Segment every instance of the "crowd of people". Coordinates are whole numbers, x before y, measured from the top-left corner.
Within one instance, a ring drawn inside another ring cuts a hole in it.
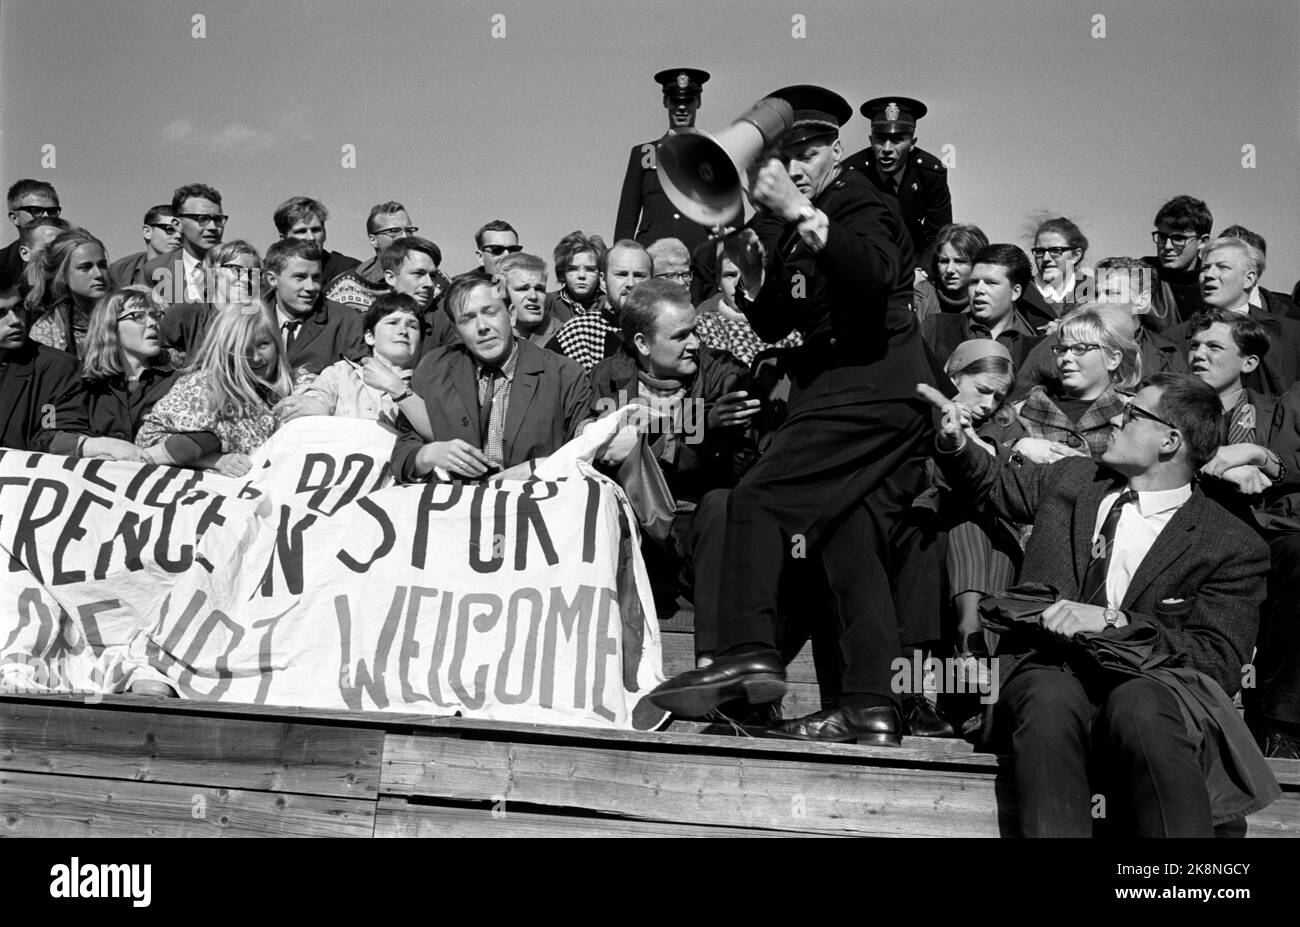
[[[305,195],[287,199],[272,216],[278,237],[265,248],[226,236],[219,190],[192,182],[143,214],[143,251],[113,260],[95,234],[64,219],[57,190],[41,180],[18,180],[6,196],[18,239],[0,255],[0,446],[27,450],[247,474],[252,453],[286,422],[308,414],[370,419],[397,434],[390,466],[397,481],[520,479],[601,415],[630,402],[644,404],[655,427],[620,433],[598,460],[620,482],[658,467],[673,499],[667,528],[645,534],[646,558],[657,584],[694,602],[698,666],[656,689],[655,702],[686,717],[720,712],[778,737],[897,745],[901,735],[981,737],[1012,752],[1026,833],[1087,833],[1090,745],[1102,743],[1139,833],[1203,832],[1212,820],[1196,743],[1162,682],[1103,680],[1068,648],[1078,632],[1139,641],[1204,674],[1229,697],[1242,690],[1249,723],[1265,755],[1300,758],[1300,386],[1300,313],[1293,296],[1264,289],[1265,239],[1239,224],[1215,232],[1207,204],[1181,195],[1156,210],[1151,243],[1090,263],[1086,235],[1065,216],[1042,222],[1028,252],[953,220],[942,164],[913,146],[922,103],[897,96],[866,101],[872,147],[846,157],[837,135],[853,108],[821,87],[777,90],[795,114],[789,131],[746,179],[756,218],[719,242],[703,234],[668,235],[646,216],[657,195],[634,151],[614,242],[576,230],[544,256],[527,252],[510,223],[493,219],[473,233],[479,266],[449,276],[438,248],[399,201],[380,202],[369,211],[365,260],[326,250],[326,205]],[[966,658],[1008,653],[1008,639],[986,630],[984,603],[1020,580],[1050,584],[1054,595],[992,718],[977,716],[969,701],[892,690],[891,659],[909,648]],[[780,718],[785,663],[812,636],[826,708],[803,719]],[[671,129],[692,125],[706,73],[688,69],[658,74]]]

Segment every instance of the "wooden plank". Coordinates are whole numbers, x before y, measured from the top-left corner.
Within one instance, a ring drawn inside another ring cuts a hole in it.
[[[717,755],[700,751],[687,755],[643,750],[437,738],[392,734],[386,740],[382,784],[384,794],[421,796],[456,801],[493,801],[503,797],[509,802],[620,815],[637,819],[806,832],[925,836],[997,836],[995,781],[988,773],[812,761],[791,757]]]
[[[637,820],[586,815],[544,814],[514,809],[508,804],[493,803],[475,807],[418,804],[399,798],[383,796],[379,799],[375,821],[375,836],[434,838],[457,837],[530,838],[547,837],[580,838],[591,837],[789,837],[789,832]]]
[[[360,798],[377,795],[384,731],[223,717],[197,718],[174,714],[117,711],[81,706],[8,703],[0,705],[0,770],[162,782]]]
[[[180,785],[0,771],[0,835],[16,837],[260,837],[280,836],[367,837],[373,836],[375,799],[367,800],[226,789],[206,789]]]
[[[1251,838],[1262,837],[1300,837],[1300,792],[1286,790],[1279,799],[1263,810],[1247,818],[1248,825],[1247,836]]]

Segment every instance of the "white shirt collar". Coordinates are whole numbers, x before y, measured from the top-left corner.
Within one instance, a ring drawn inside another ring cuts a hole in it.
[[[1173,489],[1160,491],[1137,491],[1137,500],[1136,504],[1139,512],[1145,517],[1149,517],[1178,508],[1184,504],[1190,497],[1192,493],[1192,484],[1188,482],[1182,486]]]
[[[1257,285],[1249,291],[1248,296],[1247,306],[1261,309],[1265,308],[1262,297],[1260,293],[1260,287]]]

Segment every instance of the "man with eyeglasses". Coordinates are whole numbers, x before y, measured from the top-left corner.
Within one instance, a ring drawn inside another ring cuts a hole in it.
[[[399,239],[415,236],[421,229],[413,224],[405,207],[395,200],[375,205],[370,211],[366,225],[369,242],[374,250],[374,256],[355,267],[342,273],[325,287],[325,299],[353,309],[361,315],[368,311],[377,296],[393,290],[386,279],[380,257],[384,251]],[[436,274],[434,300],[439,299],[450,282],[439,270]]]
[[[204,303],[207,299],[207,283],[202,265],[204,255],[223,240],[228,217],[222,211],[222,197],[217,190],[205,184],[195,183],[176,188],[171,205],[173,214],[179,221],[182,239],[180,246],[145,262],[143,269],[143,283],[152,287],[166,303]]]
[[[1031,283],[1032,273],[1028,259],[1020,248],[1012,244],[996,243],[984,247],[974,256],[972,272],[967,285],[971,303],[961,313],[931,313],[921,323],[922,334],[937,360],[944,362],[962,342],[977,338],[990,338],[1004,345],[1010,353],[1017,370],[1041,338],[1019,310],[1018,301]]]
[[[47,217],[57,218],[61,216],[61,208],[55,187],[46,182],[30,179],[22,179],[11,185],[7,194],[8,216],[10,221],[19,232],[36,218]],[[24,262],[19,253],[19,241],[16,240],[0,251],[0,285],[7,283],[20,284],[24,281]]]
[[[681,240],[674,238],[662,238],[650,244],[647,249],[652,261],[654,278],[676,283],[690,291],[693,277],[689,250]]]
[[[109,267],[110,280],[115,289],[130,285],[145,283],[144,268],[148,262],[181,247],[182,235],[179,222],[170,203],[152,206],[145,214],[142,223],[141,234],[145,244],[145,250],[131,254],[112,263]]]
[[[476,255],[481,265],[465,273],[476,278],[490,281],[495,279],[498,274],[498,262],[506,256],[521,253],[523,249],[519,242],[517,231],[506,220],[494,219],[484,224],[475,234]]]
[[[1188,320],[1204,307],[1199,283],[1200,249],[1208,240],[1212,225],[1212,216],[1205,202],[1187,195],[1180,195],[1165,203],[1157,213],[1151,238],[1156,248],[1156,256],[1143,259],[1157,276],[1151,311],[1143,319],[1144,325],[1158,332]]]
[[[917,391],[943,413],[935,458],[951,484],[997,515],[1034,526],[1020,573],[1021,582],[1042,584],[1056,596],[1038,618],[1002,635],[1001,692],[985,735],[987,748],[1010,754],[1020,832],[1026,836],[1090,836],[1096,826],[1140,836],[1215,836],[1215,822],[1245,817],[1277,796],[1276,785],[1230,703],[1255,642],[1268,565],[1268,548],[1247,526],[1201,492],[1193,479],[1220,447],[1221,399],[1208,384],[1187,375],[1159,374],[1143,379],[1100,461],[1075,456],[1049,465],[1012,466],[967,441],[961,408],[925,386]],[[1094,822],[1094,795],[1107,797],[1106,818]],[[1107,670],[1096,654],[1106,651],[1127,671]],[[1172,672],[1159,664],[1162,657],[1186,668]]]

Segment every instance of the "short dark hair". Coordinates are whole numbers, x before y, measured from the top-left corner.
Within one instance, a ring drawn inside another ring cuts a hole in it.
[[[59,217],[44,216],[36,218],[30,223],[19,231],[19,241],[22,246],[31,248],[37,231],[42,228],[49,227],[59,229],[62,233],[74,228],[69,222]]]
[[[419,305],[412,295],[388,292],[379,295],[366,312],[363,319],[363,333],[371,333],[382,318],[397,312],[407,312],[419,319],[421,315]]]
[[[1239,224],[1235,224],[1224,229],[1219,234],[1218,238],[1235,238],[1243,241],[1257,248],[1266,255],[1267,251],[1266,242],[1263,236]]]
[[[481,249],[483,242],[482,236],[488,232],[507,232],[515,235],[518,240],[518,234],[514,227],[504,220],[498,219],[494,219],[484,224],[474,235],[476,247]]]
[[[1065,238],[1070,248],[1086,252],[1089,244],[1087,239],[1075,223],[1065,217],[1054,217],[1040,223],[1035,232],[1035,244],[1038,237],[1045,233],[1056,233]]]
[[[1152,294],[1154,287],[1154,274],[1150,264],[1137,257],[1127,256],[1111,256],[1099,260],[1094,266],[1096,284],[1101,287],[1112,275],[1106,272],[1126,271],[1126,274],[1117,276],[1127,276],[1130,282],[1137,282],[1137,291],[1129,293],[1130,298]]]
[[[310,216],[315,216],[323,223],[328,220],[329,212],[322,202],[315,199],[303,196],[295,196],[285,201],[277,207],[273,215],[273,220],[278,232],[282,236],[286,235],[294,225]]]
[[[1164,223],[1175,229],[1191,229],[1198,235],[1209,235],[1214,221],[1206,202],[1189,195],[1179,195],[1165,203],[1157,213],[1154,221],[1156,225]]]
[[[1197,471],[1213,458],[1221,443],[1222,403],[1216,391],[1201,379],[1190,375],[1164,372],[1151,375],[1138,382],[1137,390],[1153,387],[1161,389],[1161,396],[1156,409],[1152,411],[1172,424],[1182,433],[1192,468]]]
[[[563,237],[553,251],[555,271],[561,285],[572,261],[577,255],[589,252],[593,254],[596,260],[598,273],[604,273],[607,247],[602,237],[598,235],[586,236],[579,229]]]
[[[1021,286],[1022,290],[1028,286],[1032,278],[1032,269],[1028,258],[1023,250],[1017,246],[1009,243],[994,243],[981,248],[975,255],[972,261],[972,265],[981,263],[1001,266],[1006,269],[1008,278],[1012,284]]]
[[[1191,322],[1191,330],[1188,341],[1197,332],[1206,330],[1215,323],[1221,323],[1229,326],[1232,338],[1243,356],[1254,355],[1262,360],[1268,353],[1271,343],[1268,333],[1259,323],[1246,314],[1220,309],[1209,309],[1194,316]]]
[[[367,234],[374,234],[374,221],[378,216],[394,214],[398,212],[408,212],[402,203],[395,201],[389,201],[372,206],[366,221],[366,228]]]
[[[176,218],[176,212],[170,204],[160,204],[151,207],[144,215],[142,224],[148,225],[158,222],[162,217]]]
[[[174,215],[179,216],[183,211],[185,201],[190,198],[200,198],[209,200],[220,208],[222,204],[221,194],[214,188],[208,185],[200,183],[191,183],[175,189],[171,205]]]
[[[931,263],[932,280],[936,282],[939,278],[937,266],[939,252],[945,244],[951,245],[958,255],[973,264],[973,258],[979,251],[989,245],[988,238],[980,228],[972,224],[950,223],[940,228],[934,241]]]
[[[323,252],[314,241],[295,238],[286,238],[275,241],[268,249],[263,262],[264,270],[273,273],[281,273],[291,258],[300,258],[312,262],[323,263]]]
[[[634,336],[639,333],[650,337],[659,314],[659,306],[665,303],[676,306],[692,306],[689,291],[675,281],[651,278],[638,284],[627,298],[620,313],[619,322],[625,344],[630,347],[634,342]]]
[[[454,325],[457,323],[459,313],[467,301],[471,293],[479,286],[494,287],[493,281],[487,277],[479,274],[468,272],[459,275],[453,279],[443,299],[443,309]]]
[[[27,196],[37,195],[52,199],[57,206],[60,202],[54,187],[47,182],[33,179],[21,179],[9,187],[7,194],[7,205],[10,210],[15,209],[21,199]]]
[[[380,254],[380,266],[382,270],[396,273],[401,267],[410,253],[415,252],[424,253],[432,259],[436,267],[440,266],[442,258],[440,250],[435,243],[419,236],[406,236],[395,240]]]

